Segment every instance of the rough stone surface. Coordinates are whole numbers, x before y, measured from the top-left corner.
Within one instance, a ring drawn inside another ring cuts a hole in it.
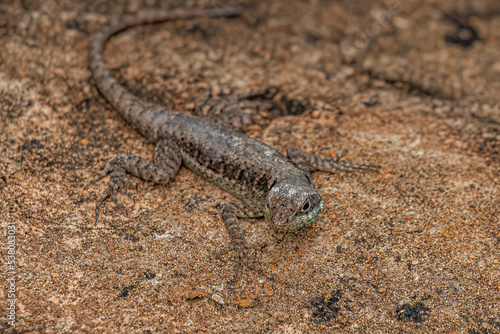
[[[342,149],[349,149],[348,159],[382,165],[382,173],[313,174],[317,190],[323,195],[324,209],[314,225],[278,239],[261,219],[243,222],[249,243],[257,248],[252,268],[243,270],[242,278],[232,291],[227,284],[232,275],[231,253],[217,260],[216,254],[230,242],[220,219],[220,206],[233,197],[183,168],[168,187],[139,182],[132,201],[122,197],[129,210],[128,215],[109,201],[104,205],[99,223],[94,225],[94,207],[106,183],[82,191],[83,185],[97,173],[111,156],[129,152],[151,159],[154,148],[127,125],[96,90],[88,66],[89,37],[110,17],[145,8],[194,7],[214,5],[209,1],[139,1],[9,0],[0,2],[0,217],[2,245],[7,245],[8,222],[15,223],[17,275],[7,274],[7,247],[1,246],[0,332],[34,332],[212,333],[225,332],[275,333],[388,332],[500,333],[500,93],[500,3],[496,0],[456,1],[316,1],[216,1],[228,4],[243,3],[247,9],[243,17],[231,20],[196,19],[133,28],[111,39],[105,53],[107,64],[118,80],[143,99],[191,113],[195,100],[203,97],[207,84],[216,93],[242,93],[262,87],[279,86],[281,90],[273,101],[284,110],[284,117],[263,113],[261,123],[248,127],[247,134],[283,151],[292,146],[326,157]],[[7,324],[8,278],[16,277],[16,326]]]

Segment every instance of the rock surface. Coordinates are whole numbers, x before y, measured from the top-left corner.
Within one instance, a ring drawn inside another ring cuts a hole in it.
[[[0,330],[6,333],[29,332],[217,333],[222,332],[276,333],[387,332],[500,333],[500,4],[497,0],[457,1],[316,1],[216,1],[247,6],[243,17],[229,20],[198,19],[137,27],[112,38],[105,52],[107,64],[118,80],[143,99],[189,112],[208,84],[215,93],[242,93],[263,87],[280,86],[280,92],[273,100],[285,115],[278,117],[261,114],[262,122],[247,129],[248,134],[283,151],[292,146],[326,157],[343,149],[349,149],[348,160],[381,164],[381,173],[313,174],[315,185],[324,198],[324,210],[313,226],[278,239],[262,220],[243,221],[249,243],[258,248],[252,268],[243,270],[243,277],[232,291],[227,283],[234,273],[231,253],[218,260],[215,256],[229,241],[219,215],[220,206],[233,197],[183,168],[168,187],[139,182],[133,201],[120,197],[129,209],[128,215],[109,201],[104,205],[99,223],[94,226],[94,208],[106,182],[85,190],[81,189],[115,154],[132,153],[151,159],[154,147],[130,128],[96,90],[88,66],[89,36],[111,17],[155,6],[156,1],[59,1],[1,1],[0,6],[0,214],[2,245],[7,244],[8,226],[15,225],[16,275],[7,273],[7,247],[2,247]],[[15,277],[16,326],[8,325],[8,279]],[[168,7],[204,7],[214,2],[177,0],[159,4]]]

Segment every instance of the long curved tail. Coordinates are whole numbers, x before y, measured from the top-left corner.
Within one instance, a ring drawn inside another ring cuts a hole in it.
[[[242,7],[225,7],[221,8],[201,9],[189,9],[157,10],[145,11],[130,15],[123,16],[110,21],[99,31],[92,36],[90,55],[90,67],[97,86],[100,91],[105,97],[122,116],[128,122],[137,130],[148,138],[147,130],[151,125],[151,120],[155,119],[156,108],[151,108],[151,105],[141,100],[130,92],[117,81],[110,73],[105,64],[103,57],[103,51],[107,40],[113,35],[127,28],[138,25],[176,19],[185,19],[199,16],[218,17],[229,17],[241,15]]]

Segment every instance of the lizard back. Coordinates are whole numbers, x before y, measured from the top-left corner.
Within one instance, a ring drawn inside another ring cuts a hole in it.
[[[276,150],[263,143],[253,139],[242,133],[217,124],[211,124],[198,117],[185,114],[157,105],[142,101],[117,82],[106,67],[103,58],[103,51],[106,41],[114,34],[129,27],[141,24],[163,21],[171,19],[181,19],[204,15],[208,16],[225,17],[241,14],[241,8],[221,8],[223,9],[157,11],[143,12],[136,15],[125,16],[111,21],[92,37],[90,57],[90,66],[99,90],[127,122],[151,142],[157,142],[161,139],[168,139],[176,142],[180,148],[183,162],[188,168],[241,199],[259,197],[266,195],[272,185],[288,177],[298,178],[307,184],[310,180],[284,156]]]
[[[160,135],[175,140],[179,145],[184,163],[188,168],[236,196],[240,198],[252,198],[265,195],[274,184],[287,177],[296,176],[306,179],[304,173],[296,168],[285,156],[275,149],[257,140],[251,138],[242,133],[220,125],[208,124],[198,117],[184,114],[176,114],[170,122],[160,126]]]

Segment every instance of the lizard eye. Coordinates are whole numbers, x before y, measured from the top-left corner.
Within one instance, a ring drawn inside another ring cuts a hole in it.
[[[309,201],[306,201],[308,202],[304,203],[301,209],[302,212],[307,212],[310,208],[311,207]]]

